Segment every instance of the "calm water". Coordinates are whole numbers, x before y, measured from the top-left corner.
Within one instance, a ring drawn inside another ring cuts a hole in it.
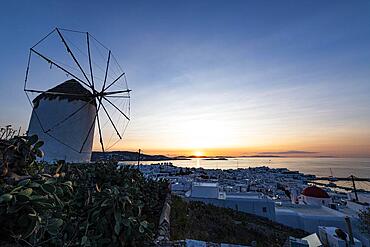
[[[293,171],[299,171],[306,174],[313,174],[317,176],[329,176],[331,167],[334,176],[339,177],[347,177],[351,175],[364,178],[370,178],[370,158],[231,158],[227,160],[205,160],[201,159],[181,160],[170,161],[176,166],[181,167],[202,167],[206,169],[230,169],[266,166],[273,168],[287,168]],[[157,163],[155,162],[141,162],[145,164]]]
[[[176,166],[181,167],[201,167],[211,169],[229,169],[244,168],[262,166],[267,166],[271,168],[287,168],[293,171],[298,171],[307,174],[313,174],[319,177],[324,176],[329,176],[331,167],[334,176],[339,177],[347,177],[351,175],[363,178],[370,178],[370,158],[231,158],[227,160],[205,160],[201,159],[181,160],[170,161]],[[359,187],[368,190],[370,189],[370,183],[364,182],[357,182]],[[344,182],[340,181],[337,185],[350,186],[350,182]],[[155,163],[157,162],[141,162],[147,164]]]

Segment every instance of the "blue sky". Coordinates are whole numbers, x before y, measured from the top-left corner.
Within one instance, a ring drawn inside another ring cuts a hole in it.
[[[27,126],[31,110],[22,91],[28,51],[33,44],[56,26],[90,32],[107,46],[111,48],[125,69],[132,94],[132,119],[121,149],[142,149],[153,152],[172,153],[203,151],[210,153],[226,153],[281,152],[289,150],[303,150],[328,154],[352,156],[370,156],[370,1],[364,1],[27,1],[4,1],[0,10],[1,47],[0,102],[1,125],[9,124]]]

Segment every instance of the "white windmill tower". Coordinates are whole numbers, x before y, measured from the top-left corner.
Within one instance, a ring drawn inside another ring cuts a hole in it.
[[[37,134],[45,143],[43,147],[45,161],[52,162],[59,160],[65,160],[69,162],[89,162],[93,149],[105,151],[113,148],[119,143],[128,124],[130,111],[130,91],[127,85],[125,74],[110,50],[103,45],[87,32],[82,32],[56,28],[30,49],[28,64],[26,74],[24,89],[33,109],[29,125],[28,134]],[[94,143],[94,134],[99,140],[98,144]]]

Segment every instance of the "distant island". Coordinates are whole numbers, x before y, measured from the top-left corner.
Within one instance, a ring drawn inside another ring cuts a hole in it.
[[[100,160],[107,160],[128,161],[138,161],[139,156],[139,152],[125,151],[113,151],[111,152],[92,152],[91,160],[92,162]],[[170,157],[163,155],[150,155],[142,153],[140,153],[140,161],[159,161],[180,160],[186,160],[190,158],[182,157]]]
[[[225,157],[210,157],[208,158],[203,158],[203,160],[229,160]]]
[[[272,155],[251,155],[247,156],[239,156],[235,158],[275,158],[290,157],[288,156]]]
[[[92,152],[92,154],[91,161],[104,160],[113,159],[119,161],[137,161],[139,157],[139,153],[138,152],[124,151],[114,151],[110,152]],[[140,160],[143,161],[155,161],[170,160],[173,159],[163,155],[150,155],[140,153]]]
[[[338,156],[322,155],[316,155],[312,156],[304,155],[251,155],[247,156],[237,156],[233,158],[335,158]]]

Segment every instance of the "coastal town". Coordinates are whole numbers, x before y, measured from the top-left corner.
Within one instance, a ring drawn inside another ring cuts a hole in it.
[[[326,246],[346,246],[347,241],[351,242],[353,246],[370,246],[369,233],[364,230],[359,217],[360,212],[367,209],[370,204],[370,193],[363,191],[340,192],[327,188],[320,188],[310,182],[315,179],[315,175],[306,175],[296,171],[290,171],[286,168],[272,169],[264,166],[244,169],[244,168],[223,170],[219,169],[187,168],[173,166],[171,162],[163,162],[158,164],[145,165],[141,164],[136,166],[147,178],[157,180],[165,179],[170,181],[171,192],[189,201],[200,201],[205,203],[228,208],[266,218],[270,220],[293,228],[300,229],[311,234],[303,239],[290,238],[291,246],[322,246],[316,244],[320,242]],[[346,233],[349,239],[342,239],[337,235],[338,229]],[[293,245],[298,242],[302,245]]]

